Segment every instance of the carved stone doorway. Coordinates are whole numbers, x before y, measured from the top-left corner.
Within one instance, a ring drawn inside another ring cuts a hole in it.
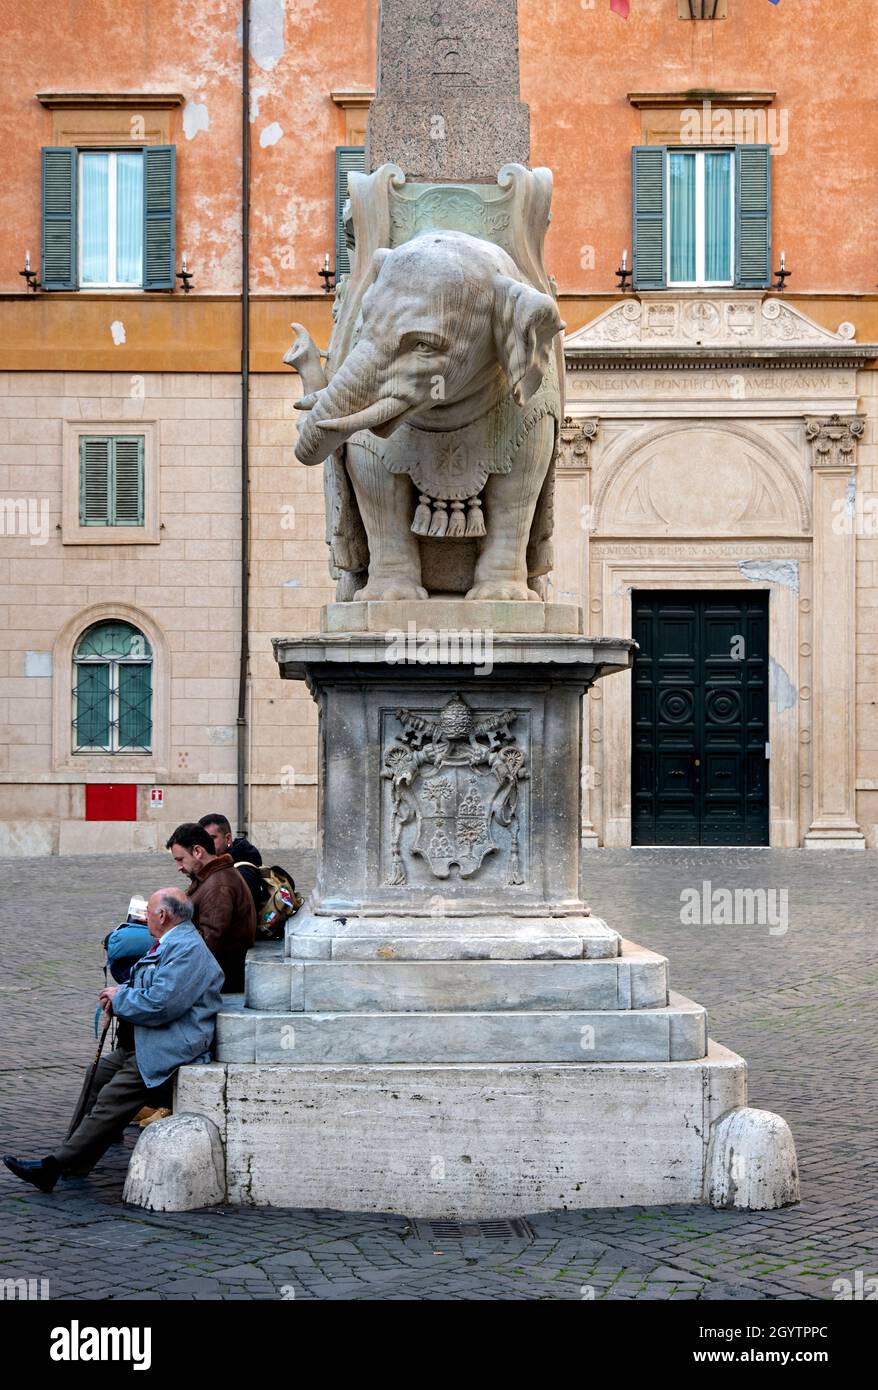
[[[767,592],[633,592],[632,597],[632,632],[639,645],[632,676],[632,845],[767,845],[770,744],[768,740],[768,596]]]

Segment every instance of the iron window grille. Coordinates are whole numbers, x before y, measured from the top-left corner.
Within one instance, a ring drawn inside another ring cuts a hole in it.
[[[75,648],[73,662],[73,747],[75,753],[150,753],[152,743],[152,649],[145,636],[132,625],[121,621],[109,621],[93,625],[82,635]]]

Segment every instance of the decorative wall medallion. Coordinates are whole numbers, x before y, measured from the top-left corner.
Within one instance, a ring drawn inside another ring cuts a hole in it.
[[[392,886],[408,882],[402,840],[404,827],[414,822],[415,834],[409,853],[424,859],[434,877],[446,879],[455,865],[462,879],[471,878],[480,868],[485,856],[502,850],[494,836],[498,827],[508,833],[507,884],[523,883],[519,846],[519,784],[528,779],[525,752],[517,746],[510,726],[517,718],[517,712],[509,709],[478,718],[460,694],[451,696],[437,717],[400,708],[394,714],[402,728],[385,751],[381,777],[388,782],[392,801],[391,860],[385,881]]]
[[[715,303],[709,301],[694,300],[684,302],[680,318],[682,331],[685,337],[694,341],[715,338],[722,328],[722,318],[720,310]]]

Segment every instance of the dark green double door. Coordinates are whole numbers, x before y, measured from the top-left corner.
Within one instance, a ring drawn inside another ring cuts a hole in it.
[[[767,593],[635,592],[633,597],[633,634],[639,646],[633,669],[632,843],[667,845],[768,845],[768,597]]]

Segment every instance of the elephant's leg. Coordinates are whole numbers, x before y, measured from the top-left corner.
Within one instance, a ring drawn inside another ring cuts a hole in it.
[[[354,489],[369,545],[369,569],[367,584],[355,594],[356,600],[424,599],[428,596],[421,584],[420,554],[417,539],[410,530],[412,515],[412,488],[408,476],[391,474],[371,451],[349,444],[347,450],[347,470]]]
[[[513,460],[509,474],[494,474],[488,479],[484,492],[486,535],[475,569],[473,586],[465,596],[470,599],[506,599],[539,601],[539,595],[528,587],[527,564],[527,548],[536,505],[554,448],[554,419],[545,416],[530,432]]]

